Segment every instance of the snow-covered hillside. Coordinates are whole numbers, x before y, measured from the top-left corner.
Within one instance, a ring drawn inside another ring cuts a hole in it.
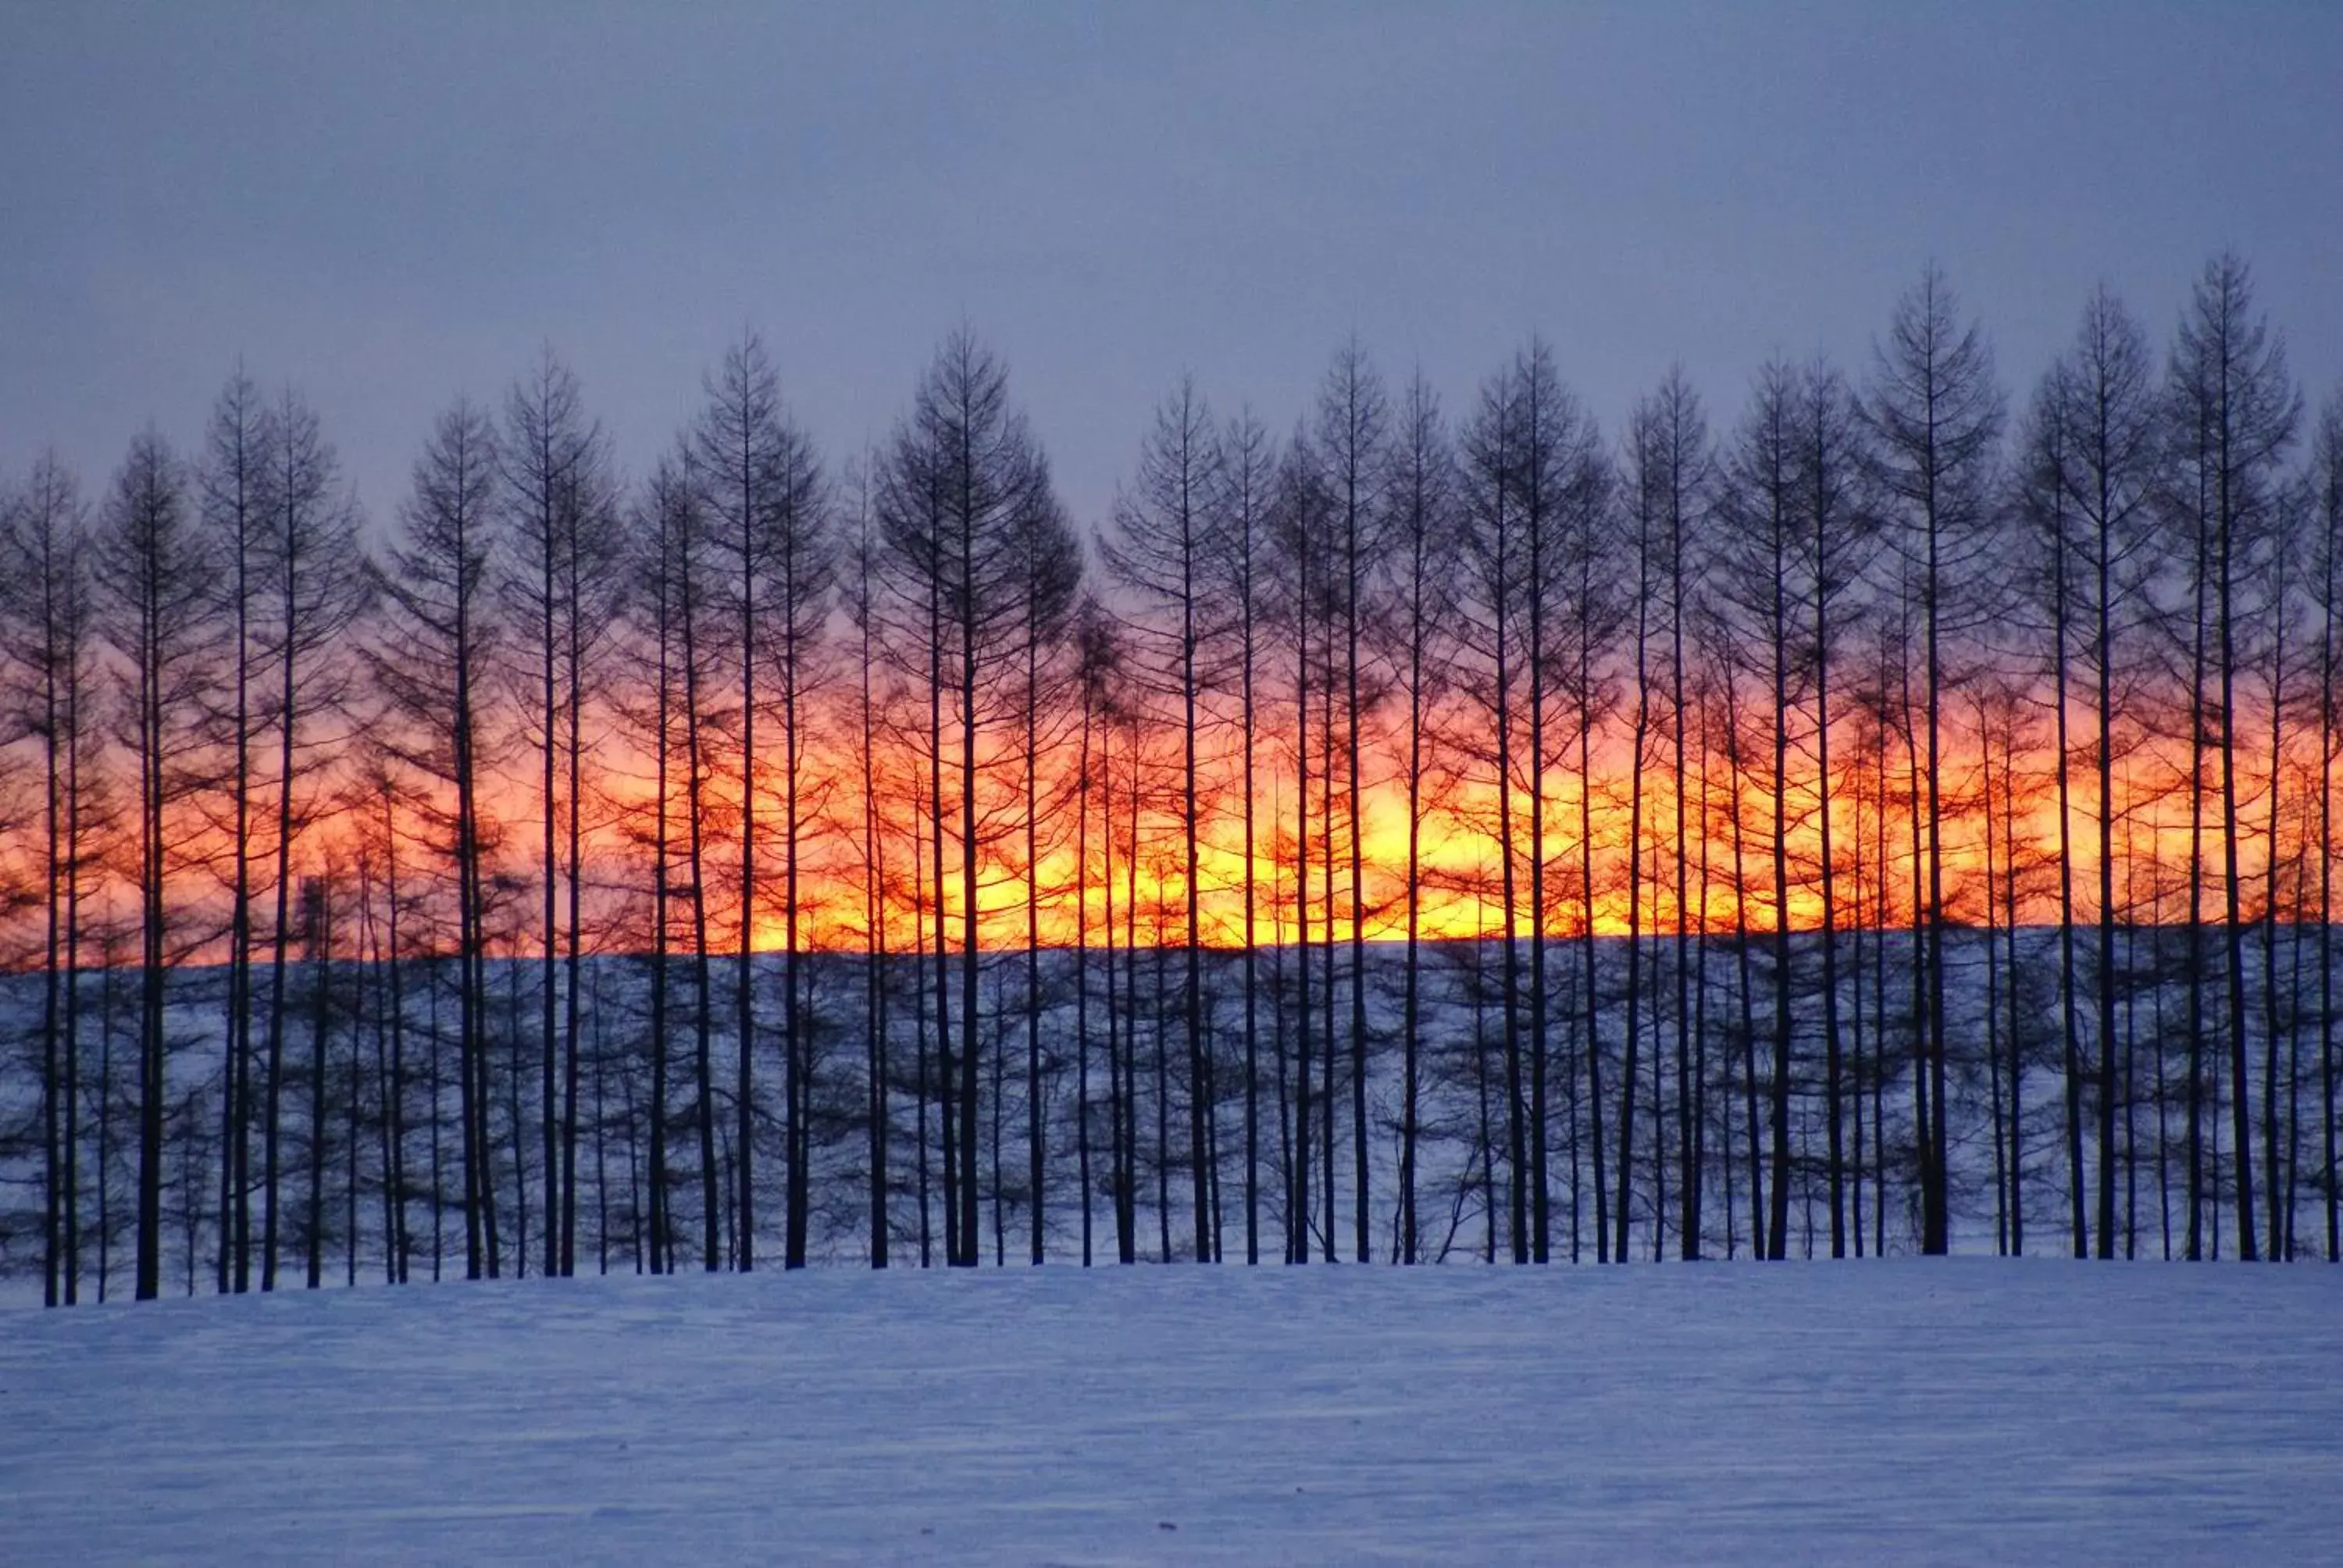
[[[2177,930],[2126,931],[2112,1094],[2102,1094],[2094,1010],[2070,1095],[2060,1032],[2056,931],[1947,933],[1946,1155],[1953,1251],[2068,1251],[2078,1172],[2087,1209],[2102,1172],[2114,1178],[2118,1255],[2177,1256],[2197,1217],[2210,1256],[2237,1251],[2239,1062],[2260,1226],[2296,1257],[2329,1252],[2337,1025],[2318,997],[2319,933],[2305,927],[2266,950],[2262,930],[2245,933],[2250,1049],[2230,1052],[2218,994],[2194,1034]],[[1546,1159],[1555,1256],[1598,1257],[1605,1173],[1628,1197],[1632,1257],[1680,1251],[1684,1171],[1697,1169],[1700,1244],[1711,1256],[1746,1252],[1765,1183],[1775,1040],[1770,940],[1646,944],[1639,1010],[1629,1010],[1627,943],[1594,944],[1600,1011],[1590,1046],[1584,944],[1549,950]],[[280,1113],[282,1266],[302,1278],[311,1251],[325,1281],[464,1271],[466,1187],[452,968],[337,965],[320,1052],[313,970],[297,965],[276,1096],[256,1031],[246,1181],[246,1258],[258,1282],[271,1160],[262,1105]],[[1113,1058],[1122,1056],[1134,1255],[1193,1255],[1190,1074],[1176,949],[1117,955],[1042,954],[1030,1057],[1022,953],[989,954],[979,1000],[979,1244],[985,1261],[1028,1256],[1031,1107],[1040,1105],[1042,1226],[1050,1261],[1079,1258],[1086,1201],[1100,1256],[1115,1255]],[[860,955],[823,954],[806,961],[808,1256],[855,1266],[870,1257],[871,1111],[884,1107],[887,1229],[897,1262],[947,1251],[931,965],[899,955],[889,964],[882,1051],[871,1050],[870,967]],[[1262,1255],[1284,1254],[1299,1054],[1311,1051],[1312,1244],[1353,1255],[1358,1207],[1348,952],[1316,950],[1306,1034],[1292,947],[1263,950],[1256,1008],[1259,1156],[1248,1161],[1242,958],[1212,950],[1200,977],[1209,1204],[1222,1256],[1243,1256],[1247,1181],[1258,1186]],[[1422,993],[1421,1256],[1430,1259],[1506,1255],[1507,1136],[1503,946],[1428,944]],[[579,1271],[647,1267],[658,1064],[645,961],[612,955],[582,965],[576,1253]],[[1909,936],[1850,931],[1839,970],[1846,1215],[1855,1252],[1920,1250]],[[83,974],[77,1070],[63,1073],[60,1246],[85,1299],[130,1290],[139,1163],[136,970]],[[190,967],[170,974],[159,1219],[162,1290],[215,1289],[222,1242],[226,970]],[[729,961],[713,963],[705,1061],[695,1065],[692,991],[676,967],[666,1040],[665,1245],[679,1267],[732,1255],[738,1066]],[[483,1041],[488,1188],[505,1272],[542,1268],[552,1104],[537,965],[491,963]],[[40,976],[0,974],[0,1303],[40,1292],[47,1253]],[[1826,1040],[1815,933],[1795,937],[1787,1065],[1787,1250],[1828,1253],[1833,1195]],[[1379,1258],[1399,1241],[1404,949],[1378,942],[1363,950],[1369,1231]],[[755,1060],[757,1254],[779,1256],[789,1156],[779,957],[764,954],[751,972],[763,1013]],[[1631,1015],[1638,1060],[1631,1179],[1615,1176]],[[1518,992],[1526,1108],[1535,1097],[1534,1009]]]
[[[0,1317],[0,1513],[10,1562],[96,1559],[1163,1562],[1232,1561],[2316,1562],[2343,1538],[2343,1270],[2097,1266],[1966,1260],[1612,1270],[1170,1269],[693,1276],[284,1294]]]

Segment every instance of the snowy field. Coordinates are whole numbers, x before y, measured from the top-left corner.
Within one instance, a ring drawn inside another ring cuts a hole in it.
[[[1403,1271],[1352,1268],[763,1274],[335,1292],[0,1315],[0,1555],[16,1564],[122,1559],[1154,1562],[1584,1561],[2306,1563],[2343,1553],[2343,1270],[1902,1260],[1883,1264]]]

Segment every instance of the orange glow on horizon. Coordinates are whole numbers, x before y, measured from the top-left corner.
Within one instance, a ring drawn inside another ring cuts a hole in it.
[[[1634,789],[1624,738],[1605,733],[1594,748],[1592,789],[1562,766],[1544,778],[1543,841],[1532,847],[1527,780],[1514,779],[1515,934],[1554,938],[1686,932],[1775,930],[1769,756],[1717,757],[1694,757],[1684,786],[1689,861],[1677,910],[1674,783],[1664,746],[1647,751],[1633,903],[1627,877]],[[1021,771],[999,738],[980,762],[977,931],[982,950],[1023,949],[1031,918],[1042,947],[1104,946],[1111,902],[1116,945],[1189,939],[1179,769],[1158,734],[1134,767],[1125,729],[1093,763],[1083,864],[1072,743],[1044,761],[1037,864],[1025,867]],[[1241,948],[1250,886],[1258,941],[1400,941],[1407,933],[1408,798],[1391,744],[1368,749],[1361,800],[1359,908],[1353,908],[1346,782],[1334,778],[1332,889],[1326,873],[1328,793],[1312,761],[1307,889],[1298,889],[1292,766],[1279,735],[1256,749],[1255,849],[1248,865],[1242,847],[1241,758],[1224,733],[1200,759],[1196,940],[1211,948]],[[1985,747],[1974,729],[1949,731],[1941,778],[1947,920],[1976,926],[2006,920],[2010,849],[2018,854],[2018,923],[2056,921],[2057,809],[2046,748]],[[900,745],[879,758],[880,920],[890,952],[933,951],[960,950],[966,936],[958,769],[944,769],[943,886],[937,888],[927,759]],[[1855,759],[1853,728],[1834,741],[1833,871],[1838,929],[1908,927],[1914,920],[1909,768],[1898,751]],[[809,749],[799,790],[798,946],[807,951],[861,951],[870,940],[860,752],[818,742]],[[1417,932],[1430,941],[1503,935],[1496,781],[1486,775],[1435,779],[1419,825]],[[604,782],[584,829],[588,950],[650,951],[651,771],[645,758],[612,741],[594,759]],[[2136,748],[2117,772],[2118,889],[2135,888],[2142,866],[2157,896],[2132,919],[2185,920],[2187,816],[2169,792],[2187,769],[2169,745]],[[506,888],[491,925],[492,954],[528,957],[542,951],[541,803],[524,769],[481,792]],[[377,882],[385,872],[378,799],[318,823],[299,840],[295,875],[330,875],[337,889],[338,950],[354,950],[360,855]],[[703,845],[709,950],[737,951],[739,932],[738,788],[718,761]],[[1790,930],[1818,930],[1824,916],[1815,772],[1795,754],[1784,800]],[[780,783],[769,760],[759,766],[759,869],[750,946],[769,953],[786,946]],[[2095,775],[2076,769],[2069,825],[2076,919],[2097,920]],[[2248,919],[2268,913],[2268,761],[2240,785]],[[681,789],[669,799],[669,951],[691,950]],[[411,805],[403,809],[397,849],[408,890],[437,876],[445,847]],[[2214,919],[2223,908],[2216,814],[2208,813],[2201,870]],[[452,951],[448,920],[411,918],[401,936],[419,951]],[[2313,799],[2318,759],[2282,760],[2288,799]],[[187,928],[225,906],[209,877],[182,903]],[[2288,818],[2279,825],[2282,872],[2317,830]],[[226,859],[216,825],[204,826],[185,861]],[[1544,869],[1544,920],[1530,904],[1537,861]],[[1594,843],[1591,890],[1582,814]],[[194,956],[220,957],[221,938]]]

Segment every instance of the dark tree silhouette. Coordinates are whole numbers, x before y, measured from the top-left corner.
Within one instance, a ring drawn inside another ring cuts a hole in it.
[[[957,1071],[955,1215],[947,1231],[950,1261],[970,1267],[978,1261],[979,1001],[982,794],[997,781],[997,732],[1018,719],[1023,648],[1065,635],[1081,581],[1081,549],[1053,494],[1047,462],[1008,397],[1005,367],[968,333],[948,339],[920,389],[912,413],[898,429],[882,459],[878,507],[890,588],[905,605],[929,607],[933,694],[956,720],[960,933],[958,1060],[943,1049],[944,1071]],[[939,920],[945,906],[939,862]]]
[[[1885,342],[1876,347],[1874,377],[1863,407],[1872,436],[1872,475],[1896,549],[1906,565],[1918,614],[1921,664],[1924,891],[1914,919],[1925,951],[1920,965],[1923,1006],[1916,1090],[1923,1111],[1917,1141],[1924,1252],[1942,1253],[1949,1248],[1950,1206],[1946,1111],[1946,891],[1942,776],[1945,696],[1959,674],[1960,640],[1990,614],[1993,584],[1987,565],[1997,522],[1991,504],[2004,408],[1988,345],[1976,325],[1962,325],[1957,299],[1941,270],[1932,264],[1899,303]]]
[[[206,737],[203,709],[214,674],[216,635],[208,598],[214,590],[216,559],[189,502],[183,467],[161,437],[150,431],[137,437],[116,478],[96,543],[95,574],[105,635],[124,665],[125,740],[139,768],[136,884],[140,903],[138,1062],[138,1160],[135,1287],[137,1299],[153,1299],[160,1291],[168,1040],[165,1001],[167,972],[182,956],[170,947],[171,872],[190,849],[172,807],[202,784]]]
[[[480,798],[494,751],[492,679],[498,637],[490,567],[496,535],[497,448],[493,428],[480,409],[460,402],[440,417],[414,473],[412,494],[400,511],[401,534],[375,574],[385,612],[382,635],[367,654],[372,675],[395,722],[380,737],[392,757],[438,786],[420,808],[454,879],[457,909],[458,1069],[468,1278],[496,1277],[500,1271],[490,1115],[486,975],[488,864],[492,835]]]

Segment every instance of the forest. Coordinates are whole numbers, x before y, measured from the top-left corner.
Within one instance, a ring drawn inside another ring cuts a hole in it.
[[[2308,400],[2238,256],[2219,256],[2162,339],[2103,287],[2033,388],[2005,387],[1986,333],[1932,265],[1892,307],[1865,363],[1776,360],[1715,408],[1678,367],[1605,431],[1534,337],[1456,400],[1344,345],[1290,427],[1176,381],[1136,436],[1110,516],[1071,517],[997,352],[964,329],[944,340],[888,437],[860,453],[819,451],[757,336],[727,348],[666,455],[627,476],[578,376],[548,348],[493,406],[456,402],[419,440],[409,489],[384,517],[362,513],[317,409],[237,371],[188,443],[146,429],[101,487],[52,454],[1,452],[0,722],[0,1269],[52,1303],[408,1280],[854,1264],[1568,1261],[2035,1251],[2089,1258],[2338,1258],[2335,784],[2343,742],[2343,395]]]

